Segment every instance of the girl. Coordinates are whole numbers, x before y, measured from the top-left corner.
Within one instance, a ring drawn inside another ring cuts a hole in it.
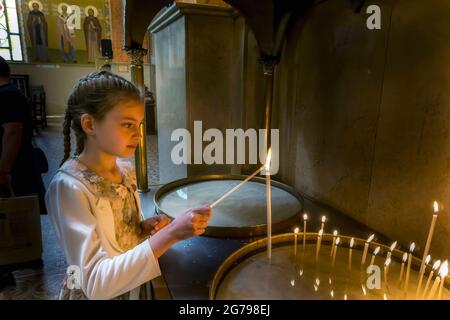
[[[75,273],[64,283],[60,298],[77,298],[100,299],[123,298],[145,298],[148,293],[148,281],[161,275],[157,259],[173,244],[188,237],[201,235],[207,226],[211,214],[210,207],[192,208],[169,223],[167,216],[157,216],[142,222],[140,203],[132,168],[123,161],[119,161],[117,157],[126,158],[132,156],[138,144],[140,133],[139,127],[144,118],[144,109],[139,90],[127,80],[105,71],[88,75],[80,80],[71,93],[65,115],[64,132],[64,157],[61,167],[53,179],[46,194],[46,201],[51,219],[66,256],[68,264]],[[70,159],[70,133],[72,127],[76,137],[76,156]],[[72,290],[78,279],[72,277],[79,277],[81,289]]]

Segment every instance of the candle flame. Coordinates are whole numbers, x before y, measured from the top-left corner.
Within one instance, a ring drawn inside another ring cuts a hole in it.
[[[338,235],[338,231],[336,229],[335,231],[334,229],[333,236],[337,236]]]
[[[270,168],[271,156],[271,148],[269,148],[266,159],[265,166],[265,170],[268,172],[270,172]]]
[[[320,229],[318,233],[318,235],[320,238],[323,234],[323,229]]]
[[[402,261],[405,262],[406,262],[407,258],[407,254],[406,251],[403,255]]]
[[[303,216],[303,218],[305,221],[308,220],[308,215],[305,213]]]
[[[354,245],[354,241],[355,242],[354,238],[351,238],[350,243],[350,247],[351,249]]]
[[[375,235],[376,234],[373,234],[367,239],[367,243],[369,243],[374,239]]]
[[[291,282],[290,282],[292,287],[296,286],[295,285],[295,280],[291,280]]]
[[[410,246],[409,252],[410,250],[411,254],[414,250],[415,248],[415,243],[413,242]]]
[[[439,275],[441,279],[445,278],[448,274],[448,261],[446,260],[441,266],[440,270],[439,271]]]
[[[439,205],[437,201],[434,201],[433,208],[434,206],[434,213],[437,214],[438,214],[439,210]]]
[[[438,269],[441,263],[441,262],[440,260],[436,260],[438,261],[434,261],[436,262],[434,263],[432,268],[433,270],[434,271]]]
[[[322,216],[321,220],[323,224],[324,223],[325,223],[327,218],[325,217],[327,216]]]
[[[373,252],[373,255],[376,256],[379,252],[381,248],[379,247],[381,246],[379,246],[375,248]]]
[[[362,285],[362,290],[364,295],[367,295],[366,289],[364,285]]]
[[[425,260],[425,264],[429,264],[430,260],[431,260],[431,256],[429,255],[428,254]]]
[[[391,258],[387,258],[385,262],[385,267],[388,267],[389,266],[391,262]]]
[[[339,245],[340,241],[340,237],[337,237],[335,244],[337,247]]]
[[[344,294],[344,300],[347,300],[347,294]]]
[[[315,280],[316,285],[319,286],[320,284],[320,280],[321,279],[317,278]]]
[[[388,300],[387,295],[385,292],[384,296],[384,300]]]
[[[302,277],[303,273],[303,269],[300,269],[299,272],[299,276]]]
[[[297,234],[299,233],[299,229],[297,226],[294,230],[294,233]]]
[[[334,290],[331,290],[330,293],[331,297],[334,298]]]
[[[318,290],[318,287],[314,284],[314,289],[317,293]]]
[[[394,241],[390,247],[390,251],[393,251],[397,245],[397,241],[395,241],[395,243]]]
[[[332,284],[332,280],[330,276],[329,278],[329,284],[331,285]]]

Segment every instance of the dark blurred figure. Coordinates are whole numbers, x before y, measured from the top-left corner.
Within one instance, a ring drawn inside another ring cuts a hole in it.
[[[41,175],[39,158],[34,150],[32,143],[32,125],[31,108],[25,96],[10,81],[10,69],[6,61],[0,56],[0,197],[8,197],[12,195],[11,191],[17,196],[24,196],[34,194],[39,195],[41,208],[41,213],[46,213],[45,204],[43,197],[45,193]],[[6,272],[5,266],[0,266],[0,288],[9,285],[14,284],[14,279],[10,272]]]

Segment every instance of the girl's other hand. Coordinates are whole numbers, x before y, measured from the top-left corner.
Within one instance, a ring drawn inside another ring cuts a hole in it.
[[[170,219],[165,215],[164,214],[160,214],[160,215],[155,216],[145,220],[141,222],[141,224],[142,232],[145,237],[149,235],[153,235],[160,230],[166,226],[170,223]]]

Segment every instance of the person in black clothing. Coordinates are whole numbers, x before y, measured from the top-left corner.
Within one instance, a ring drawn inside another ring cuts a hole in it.
[[[0,197],[8,197],[12,195],[17,196],[24,196],[34,194],[38,194],[42,199],[43,186],[42,179],[39,168],[39,164],[32,143],[32,124],[31,109],[25,96],[19,91],[17,87],[10,82],[10,70],[6,61],[0,56]],[[14,284],[14,279],[10,272],[5,272],[5,267],[0,266],[0,287],[10,284]],[[45,213],[45,202],[40,200],[41,206],[41,213]]]

